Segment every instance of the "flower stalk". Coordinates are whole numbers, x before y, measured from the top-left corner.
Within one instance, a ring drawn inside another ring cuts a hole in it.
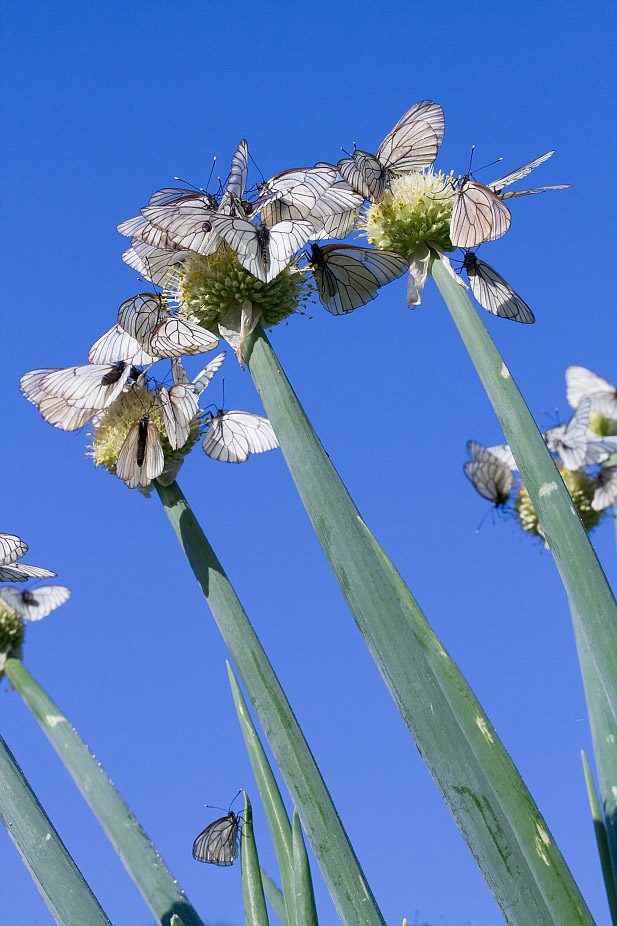
[[[354,617],[402,715],[509,924],[523,925],[593,923],[591,915],[538,809],[491,724],[456,665],[433,632],[418,605],[388,557],[368,529],[318,439],[262,329],[258,328],[245,343],[245,358],[311,522]]]

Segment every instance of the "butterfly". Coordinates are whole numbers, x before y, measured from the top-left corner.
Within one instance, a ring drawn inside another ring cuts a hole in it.
[[[467,441],[467,448],[472,460],[464,463],[464,472],[479,493],[485,498],[491,501],[496,508],[505,506],[509,498],[514,482],[511,470],[487,449],[477,442],[473,441]]]
[[[31,371],[20,380],[21,391],[27,395],[27,390],[34,384],[35,394],[43,393],[50,397],[62,400],[68,405],[77,409],[94,411],[103,409],[110,405],[122,391],[127,380],[138,374],[131,364],[121,360],[115,363],[90,364],[63,369],[44,371]],[[40,407],[42,399],[35,403]]]
[[[146,413],[132,425],[119,453],[116,468],[116,475],[126,483],[127,487],[132,488],[139,486],[146,487],[163,471],[165,463],[160,436],[157,428]]]
[[[192,852],[194,859],[221,866],[230,866],[239,853],[239,833],[240,819],[231,809],[227,815],[216,820],[204,829],[194,841]]]
[[[213,229],[223,238],[235,253],[241,265],[258,279],[265,283],[269,282],[281,273],[289,263],[294,253],[302,248],[314,234],[314,226],[308,221],[282,221],[270,227],[264,224],[256,225],[237,217],[216,215],[211,220]]]
[[[493,314],[504,318],[523,323],[533,323],[535,318],[531,310],[521,298],[495,270],[483,261],[478,259],[472,251],[465,251],[463,266],[467,273],[472,292],[480,305]]]
[[[202,369],[193,380],[192,385],[194,392],[198,397],[203,392],[222,365],[226,356],[226,352],[224,351],[219,354]],[[173,358],[171,362],[172,368],[172,377],[175,384],[183,383],[189,384],[189,379],[183,366],[180,358]]]
[[[102,335],[92,346],[88,354],[89,363],[96,364],[115,363],[120,360],[138,366],[151,364],[157,359],[146,352],[141,344],[117,324]]]
[[[454,245],[465,248],[473,247],[485,241],[498,239],[508,231],[511,223],[511,213],[502,200],[506,198],[540,192],[546,189],[566,187],[547,187],[534,190],[502,194],[503,188],[526,176],[534,169],[554,154],[554,150],[545,154],[501,178],[487,185],[482,184],[472,179],[470,174],[465,175],[460,181],[455,191],[450,230],[450,239]]]
[[[588,443],[587,432],[591,405],[591,401],[588,397],[582,401],[567,425],[553,427],[543,435],[550,451],[559,455],[564,466],[567,470],[574,471],[584,465],[588,449]]]
[[[611,466],[601,469],[596,478],[595,485],[596,486],[592,503],[592,508],[597,511],[601,511],[607,508],[617,500],[617,466]]]
[[[162,383],[158,386],[157,401],[162,413],[166,431],[171,448],[175,450],[183,446],[188,439],[191,427],[191,422],[198,410],[198,397],[192,384],[176,383],[168,391]]]
[[[134,237],[131,241],[131,247],[121,254],[122,260],[134,269],[145,279],[162,288],[167,284],[171,269],[181,267],[191,253],[186,250],[176,249],[172,251],[154,247]]]
[[[211,422],[202,444],[204,452],[212,458],[223,462],[238,463],[246,461],[251,453],[259,453],[277,448],[279,444],[271,424],[267,418],[252,413],[234,410],[225,412],[220,409]]]
[[[349,185],[366,199],[376,203],[381,201],[392,178],[431,166],[436,157],[443,139],[445,122],[442,107],[431,101],[425,100],[416,104],[405,113],[382,142],[375,155],[356,149],[351,157],[339,160],[337,167],[342,177]]]
[[[0,598],[23,618],[28,621],[38,621],[47,615],[69,599],[70,589],[60,586],[42,586],[36,589],[21,591],[12,587],[5,587],[0,589]]]
[[[57,576],[55,572],[23,563],[16,562],[28,551],[28,545],[17,536],[6,533],[0,533],[0,581],[24,581],[28,578],[45,578]]]
[[[591,398],[591,410],[605,417],[611,419],[617,419],[617,389],[611,383],[583,367],[577,366],[571,366],[566,371],[567,397],[568,401],[574,408],[578,407],[583,399],[587,397]]]
[[[118,324],[150,354],[156,358],[168,358],[205,352],[217,346],[218,338],[212,333],[180,316],[170,314],[164,303],[160,294],[150,293],[142,293],[124,302],[118,310]]]
[[[377,292],[380,287],[402,275],[409,267],[408,261],[403,257],[393,252],[347,245],[332,244],[323,246],[312,244],[309,265],[313,271],[319,297],[324,307],[334,315],[346,314],[376,298]]]
[[[316,204],[333,186],[337,178],[336,167],[323,163],[312,168],[294,169],[281,173],[260,186],[261,198],[270,196],[270,200],[259,206],[262,222],[269,226],[285,221],[294,221],[306,219]]]
[[[0,532],[0,565],[4,565],[12,563],[23,556],[28,551],[28,545],[16,535]]]

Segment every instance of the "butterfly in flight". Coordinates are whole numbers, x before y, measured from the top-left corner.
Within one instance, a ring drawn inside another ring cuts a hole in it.
[[[4,587],[0,589],[0,599],[19,614],[22,618],[28,621],[38,621],[67,601],[70,596],[70,590],[62,586],[41,586],[35,589],[22,591],[12,587]]]
[[[192,852],[193,856],[196,860],[221,866],[230,866],[239,853],[239,837],[240,817],[230,810],[227,815],[216,820],[204,829],[197,837],[194,842]]]
[[[445,122],[442,107],[429,100],[425,100],[416,104],[405,113],[381,143],[375,155],[355,148],[352,156],[339,161],[337,167],[342,178],[355,190],[369,201],[376,203],[381,201],[391,180],[398,176],[431,166],[436,157],[444,136]]]
[[[518,322],[527,324],[535,322],[535,318],[531,310],[521,298],[497,272],[485,262],[477,258],[473,251],[465,251],[463,266],[467,273],[472,292],[479,304],[492,314]]]

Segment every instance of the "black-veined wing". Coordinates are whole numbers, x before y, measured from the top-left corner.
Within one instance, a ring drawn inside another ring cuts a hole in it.
[[[144,487],[148,486],[164,469],[164,456],[159,433],[155,424],[149,420],[149,416],[145,414],[137,421],[131,427],[119,453],[116,468],[116,475],[124,481],[129,488]]]
[[[188,198],[177,204],[173,203],[160,206],[148,206],[143,209],[142,213],[147,222],[166,234],[176,248],[195,252],[205,256],[213,254],[218,248],[220,241],[219,237],[211,231],[211,217],[217,213],[212,209],[211,200],[206,194],[194,194],[193,198]],[[165,247],[149,236],[147,242],[156,246]],[[145,240],[142,229],[135,236]]]
[[[617,466],[611,466],[602,469],[598,474],[595,481],[595,490],[592,502],[592,508],[597,511],[601,511],[613,504],[617,501]]]
[[[248,171],[248,147],[247,142],[244,138],[239,144],[237,150],[232,158],[230,170],[225,192],[231,197],[242,200],[246,186]]]
[[[271,424],[267,418],[251,413],[234,410],[226,412],[219,410],[216,416],[211,422],[202,444],[205,453],[214,459],[224,462],[239,463],[246,461],[251,453],[261,453],[278,447],[278,441]]]
[[[345,238],[352,231],[357,219],[364,200],[362,196],[352,189],[346,181],[340,180],[332,185],[316,202],[305,218],[314,224],[315,228],[314,240],[338,238]]]
[[[485,448],[486,452],[490,454],[494,457],[501,463],[506,466],[512,471],[517,471],[518,467],[512,452],[508,444],[501,444],[499,445],[495,445]]]
[[[520,197],[544,192],[550,190],[558,190],[571,188],[572,184],[562,184],[558,185],[552,185],[521,191],[510,191],[498,194],[502,200]]]
[[[140,215],[124,221],[117,226],[117,230],[126,237],[135,238],[155,248],[170,251],[178,250],[178,246],[169,234],[163,229],[157,227],[149,222],[149,220],[142,215]],[[176,209],[178,204],[167,206],[170,209]],[[163,207],[150,207],[153,208],[165,208]]]
[[[118,324],[116,324],[99,338],[92,346],[88,354],[88,361],[93,364],[100,364],[115,363],[119,360],[123,360],[130,364],[139,366],[152,364],[156,359],[146,352],[141,343],[137,340]]]
[[[40,401],[48,396],[48,393],[41,389],[40,383],[49,373],[58,372],[58,368],[44,368],[30,371],[23,375],[20,380],[20,389],[22,393],[27,400],[38,407]]]
[[[28,545],[16,535],[2,532],[0,535],[0,565],[7,565],[12,563],[24,555],[28,549]]]
[[[507,503],[514,481],[511,470],[499,462],[483,462],[475,460],[465,463],[464,471],[476,490],[485,498],[491,501],[495,507],[502,507]]]
[[[29,578],[49,578],[58,575],[55,572],[24,563],[16,562],[6,565],[0,565],[0,581],[6,581],[10,582],[21,581],[25,581]]]
[[[171,316],[157,326],[152,335],[149,346],[153,353],[160,358],[170,358],[185,355],[192,355],[206,352],[215,348],[218,344],[218,337],[204,328],[189,321],[179,316]]]
[[[583,465],[588,466],[605,462],[613,453],[617,453],[617,436],[593,437],[588,436],[585,457]]]
[[[123,261],[133,268],[145,279],[163,288],[167,282],[171,268],[177,268],[186,260],[190,252],[178,249],[172,251],[156,248],[134,237],[131,241],[131,247],[121,254]]]
[[[260,207],[262,223],[271,227],[286,221],[303,221],[316,203],[336,181],[337,176],[336,169],[330,165],[290,170],[279,174],[262,185],[260,192],[262,197],[271,194],[276,194],[269,202]]]
[[[587,432],[591,405],[591,401],[588,397],[582,401],[566,426],[558,426],[550,429],[543,435],[550,451],[559,455],[566,469],[572,471],[579,469],[584,463],[587,451],[588,440]]]
[[[263,282],[270,282],[289,264],[293,254],[304,246],[314,233],[314,226],[309,221],[283,221],[269,228],[265,223],[258,226],[238,217],[230,216],[217,216],[212,218],[212,225],[216,232],[221,235],[236,254],[239,262],[251,273]]]
[[[171,203],[178,203],[185,199],[193,198],[196,194],[195,189],[179,188],[164,188],[155,192],[149,197],[148,205],[163,205]]]
[[[493,314],[521,323],[535,323],[535,318],[531,310],[523,300],[495,270],[483,261],[479,260],[473,252],[467,251],[464,257],[463,266],[466,270],[472,291],[479,304]]]
[[[42,586],[35,589],[22,591],[11,587],[0,588],[0,598],[24,619],[31,622],[40,620],[69,599],[70,589],[60,586]]]
[[[149,350],[152,336],[159,325],[170,317],[168,310],[163,304],[160,294],[142,293],[124,302],[118,310],[118,325],[147,350]]]
[[[157,395],[158,403],[162,413],[166,431],[171,447],[175,450],[185,445],[190,433],[191,422],[198,409],[198,398],[191,384],[177,383],[168,390],[163,384],[159,385]]]
[[[313,271],[320,300],[326,309],[335,315],[346,314],[374,299],[380,287],[402,275],[409,267],[407,260],[394,252],[337,244],[322,246],[312,244],[310,264]]]
[[[218,355],[193,379],[192,383],[195,394],[198,396],[203,392],[221,366],[226,356],[226,352],[224,351]]]
[[[583,399],[587,397],[591,398],[591,409],[606,418],[617,419],[617,390],[614,385],[586,368],[579,366],[571,366],[566,370],[567,398],[572,407],[578,407]]]
[[[38,403],[38,409],[44,420],[59,429],[67,431],[75,431],[84,426],[99,410],[88,407],[83,408],[70,405],[65,399],[54,396],[48,395]]]
[[[131,366],[122,360],[112,364],[88,364],[55,371],[42,378],[39,387],[50,396],[63,399],[70,405],[83,409],[100,410],[111,404],[120,393],[131,373]]]
[[[488,187],[473,180],[467,175],[462,179],[454,192],[454,200],[450,228],[450,238],[453,244],[462,248],[468,248],[476,246],[487,240],[495,240],[507,232],[511,223],[511,215],[509,210],[498,196]]]
[[[239,817],[231,810],[226,816],[216,820],[203,830],[195,840],[193,846],[193,857],[197,860],[221,866],[230,866],[238,854],[239,842],[238,838],[239,830]]]
[[[443,138],[445,122],[442,107],[426,99],[414,105],[399,120],[380,145],[375,155],[356,149],[350,158],[340,159],[338,169],[343,179],[365,198],[373,202],[380,202],[391,178],[430,166],[436,157]]]

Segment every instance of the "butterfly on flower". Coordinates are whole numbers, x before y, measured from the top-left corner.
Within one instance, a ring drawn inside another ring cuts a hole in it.
[[[312,244],[309,265],[313,272],[320,300],[326,309],[334,315],[346,314],[376,298],[379,288],[405,273],[409,266],[408,261],[394,252],[341,244],[331,244],[323,246]]]

